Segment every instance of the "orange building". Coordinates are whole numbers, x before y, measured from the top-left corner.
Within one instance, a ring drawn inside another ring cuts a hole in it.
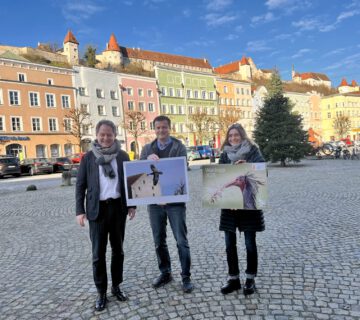
[[[68,112],[75,106],[75,93],[72,83],[73,70],[32,63],[17,55],[8,52],[0,56],[0,154],[14,154],[20,158],[45,157],[52,157],[68,155],[77,151],[76,140],[70,133],[72,122],[67,116]]]

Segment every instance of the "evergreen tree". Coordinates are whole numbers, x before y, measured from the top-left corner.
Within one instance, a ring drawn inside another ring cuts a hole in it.
[[[287,97],[283,95],[282,83],[278,73],[274,73],[268,85],[268,95],[265,100],[264,106],[257,114],[254,135],[254,139],[259,146],[266,160],[273,162],[280,161],[282,166],[286,165],[286,159],[298,162],[309,151],[310,146],[307,140],[307,135],[306,131],[302,130],[302,119],[301,115],[291,113],[293,106]]]
[[[90,45],[88,45],[85,52],[83,57],[85,65],[85,66],[90,67],[95,67],[95,65],[100,61],[96,60],[96,48],[95,48]]]

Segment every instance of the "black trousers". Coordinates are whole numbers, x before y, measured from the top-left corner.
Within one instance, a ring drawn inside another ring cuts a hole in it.
[[[124,258],[123,245],[127,213],[121,212],[121,203],[120,199],[121,198],[109,201],[100,201],[99,214],[97,220],[93,221],[89,221],[90,237],[92,245],[92,255],[93,275],[95,284],[99,293],[106,293],[107,289],[106,252],[107,243],[109,238],[112,251],[111,264],[111,271],[112,285],[115,286],[119,285],[123,280],[123,266]]]

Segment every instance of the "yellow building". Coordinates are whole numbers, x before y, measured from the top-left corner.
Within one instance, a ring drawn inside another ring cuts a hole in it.
[[[344,115],[349,117],[351,121],[351,128],[346,136],[352,140],[360,140],[359,130],[360,126],[360,91],[352,92],[332,95],[323,97],[321,101],[322,125],[322,135],[324,141],[332,141],[339,140],[341,137],[336,132],[333,126],[335,118],[338,116]]]

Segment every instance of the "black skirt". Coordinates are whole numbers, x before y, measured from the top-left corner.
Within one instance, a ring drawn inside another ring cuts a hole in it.
[[[236,229],[239,229],[241,231],[251,231],[260,232],[265,230],[265,224],[263,212],[262,210],[238,210],[222,209],[221,212],[219,231],[225,231],[236,232]]]

